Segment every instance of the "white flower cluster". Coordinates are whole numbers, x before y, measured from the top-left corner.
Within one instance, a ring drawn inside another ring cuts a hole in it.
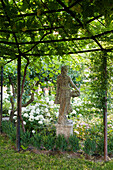
[[[29,122],[30,126],[32,123],[34,126],[41,125],[48,125],[58,117],[58,109],[59,109],[57,105],[54,105],[54,101],[49,99],[49,97],[46,97],[46,98],[36,101],[38,102],[34,105],[30,105],[26,107],[22,107],[22,114],[24,122],[23,121],[24,125],[27,125]],[[17,112],[15,112],[15,114],[14,119],[16,123],[17,113]],[[35,133],[35,129],[31,131],[33,132],[31,133]]]
[[[53,123],[57,120],[59,113],[59,105],[54,104],[54,100],[53,100],[48,97],[44,97],[46,98],[42,98],[42,99],[37,101],[36,104],[27,106],[26,108],[22,108],[22,114],[24,122],[23,122],[26,127],[27,125],[27,128],[30,128],[32,126],[31,130],[32,129],[33,129],[32,131],[33,135],[36,131],[36,129],[35,129],[37,126],[48,125],[52,123],[53,121]],[[77,115],[78,110],[73,109],[73,112],[70,114],[74,114]],[[77,104],[76,99],[73,103],[73,105],[76,105]],[[16,117],[18,116],[15,116],[14,119],[16,122]],[[81,101],[79,101],[79,104],[81,104]],[[17,112],[14,114],[17,115]]]

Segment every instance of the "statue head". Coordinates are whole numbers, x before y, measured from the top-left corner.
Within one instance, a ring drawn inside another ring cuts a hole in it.
[[[66,74],[68,70],[68,67],[66,66],[62,66],[61,69],[61,73]]]

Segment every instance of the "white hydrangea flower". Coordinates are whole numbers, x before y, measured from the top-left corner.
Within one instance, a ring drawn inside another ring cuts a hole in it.
[[[48,104],[49,100],[49,97],[46,97],[46,101]]]
[[[40,109],[38,107],[36,110],[36,113],[39,113],[40,111]]]
[[[44,123],[45,122],[47,125],[51,122],[50,121],[49,119],[45,119]]]
[[[28,113],[25,113],[23,116],[27,118],[29,117]]]
[[[35,130],[32,130],[33,135],[35,132]]]
[[[72,114],[76,114],[76,112],[77,111],[73,110]]]
[[[51,104],[50,108],[54,108],[53,104],[52,106]]]
[[[29,110],[35,110],[35,106],[29,106]]]
[[[43,120],[44,119],[43,115],[39,115],[39,119]]]
[[[40,118],[41,117],[37,116],[36,115],[35,120],[39,120]]]
[[[46,100],[42,99],[40,101],[44,102]]]
[[[82,117],[82,114],[79,114],[80,117]]]
[[[57,112],[56,115],[57,118],[59,116],[59,112]]]
[[[42,124],[43,124],[43,122],[41,120],[37,123]]]
[[[16,120],[17,118],[17,116],[14,116],[13,119]]]
[[[23,124],[26,125],[26,123],[27,122],[23,121]]]
[[[32,115],[30,115],[29,120],[29,121],[33,121],[34,120],[34,116]]]
[[[78,134],[80,133],[76,130],[73,131]]]
[[[17,111],[13,114],[17,115]]]
[[[22,107],[22,112],[25,112],[26,110],[26,108],[24,107]]]
[[[50,103],[48,104],[53,105],[54,103],[54,101],[52,100],[48,102]]]
[[[48,116],[50,117],[50,113],[49,112],[45,115]]]
[[[34,110],[31,110],[30,115],[33,115],[34,114]]]
[[[76,108],[77,111],[79,111],[79,108]]]
[[[47,104],[43,104],[43,106],[47,106]]]
[[[41,104],[37,103],[36,102],[35,107],[39,107],[39,105]]]
[[[28,108],[26,108],[26,112],[29,112],[31,110]]]
[[[35,120],[30,118],[29,117],[29,121],[32,122]]]
[[[11,110],[8,110],[8,114],[10,114]]]
[[[45,108],[45,112],[48,112],[48,108]]]

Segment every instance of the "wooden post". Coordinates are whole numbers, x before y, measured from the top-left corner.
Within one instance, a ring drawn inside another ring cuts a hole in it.
[[[17,70],[18,76],[17,85],[18,89],[17,102],[17,130],[16,143],[17,151],[20,151],[20,118],[21,106],[20,95],[20,91],[21,87],[20,89],[21,83],[21,56],[18,56],[18,61]]]
[[[2,117],[3,107],[2,109],[3,103],[3,67],[1,67],[1,85],[0,98],[0,133],[2,133]]]
[[[104,69],[104,78],[103,76],[104,80],[104,84],[105,88],[104,89],[104,104],[103,102],[104,106],[103,108],[104,118],[104,161],[107,161],[108,154],[107,151],[107,56],[105,56],[106,53],[104,53],[104,57],[103,63]]]

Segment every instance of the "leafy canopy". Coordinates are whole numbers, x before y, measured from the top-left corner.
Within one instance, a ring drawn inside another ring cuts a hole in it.
[[[0,41],[0,56],[6,59],[8,58],[13,59],[19,55],[30,58],[32,57],[36,58],[42,56],[51,56],[78,53],[93,51],[98,51],[102,50],[111,51],[113,50],[112,37],[113,39],[113,32],[112,28],[113,24],[112,20],[113,16],[112,14],[113,8],[112,0],[75,0],[61,0],[29,0],[1,0],[0,5]]]

